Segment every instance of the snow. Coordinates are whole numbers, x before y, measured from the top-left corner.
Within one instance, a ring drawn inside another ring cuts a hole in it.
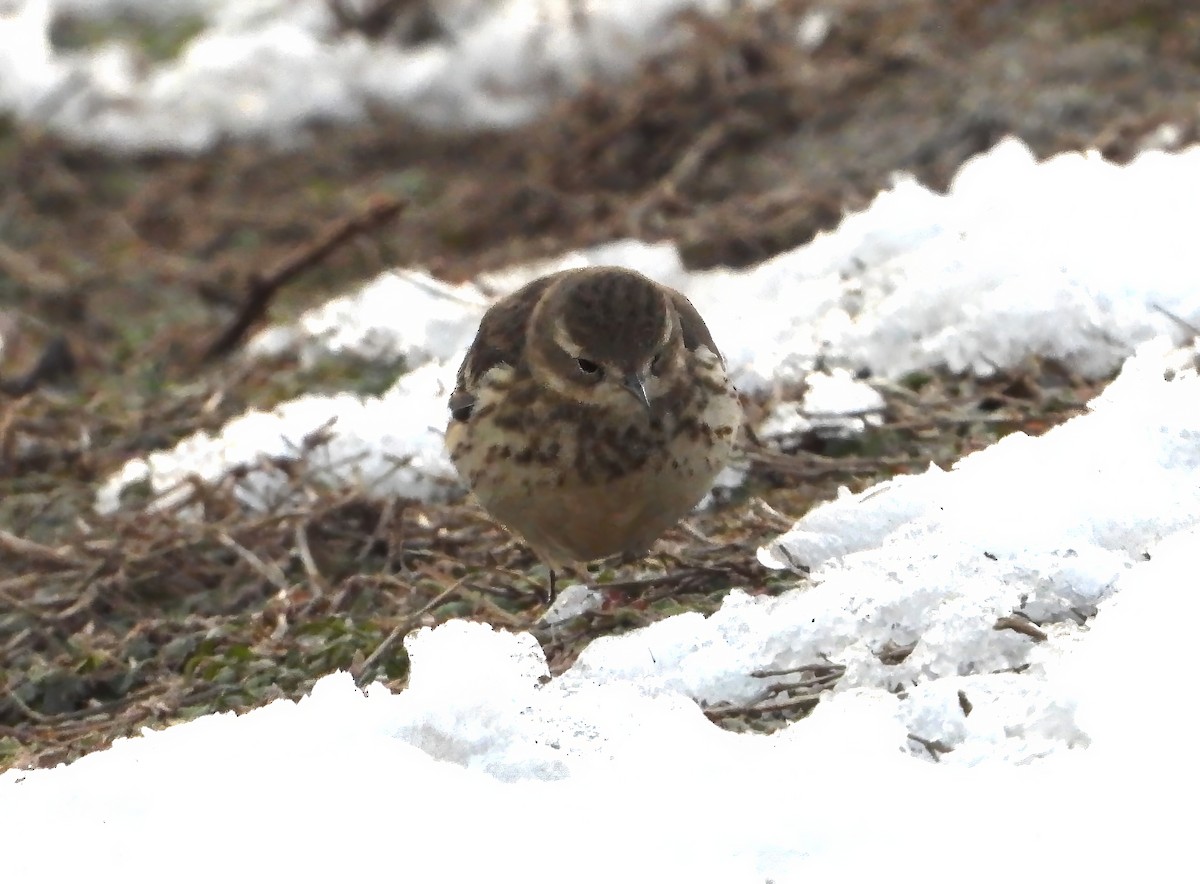
[[[99,489],[98,508],[112,510],[128,482],[148,480],[156,495],[168,494],[193,473],[211,481],[248,465],[260,465],[241,484],[246,501],[276,500],[286,484],[282,472],[261,466],[262,455],[282,457],[337,416],[328,433],[332,439],[312,473],[328,485],[356,484],[370,492],[441,500],[454,474],[436,438],[446,421],[445,396],[488,299],[554,270],[600,263],[628,266],[685,293],[703,314],[741,391],[776,398],[765,435],[782,436],[813,426],[826,432],[854,432],[875,418],[881,399],[869,384],[938,368],[987,375],[1037,357],[1054,360],[1088,378],[1113,373],[1138,345],[1162,335],[1181,342],[1185,323],[1200,325],[1200,298],[1188,235],[1200,222],[1200,146],[1173,154],[1151,151],[1120,167],[1093,153],[1070,153],[1038,162],[1023,143],[1009,138],[964,165],[946,194],[937,194],[902,175],[864,211],[847,217],[836,230],[748,270],[687,271],[673,245],[618,241],[452,286],[413,269],[399,269],[326,303],[289,326],[267,330],[250,343],[249,353],[261,357],[294,353],[303,364],[342,358],[394,361],[422,371],[380,397],[306,397],[263,414],[252,410],[215,436],[204,435],[126,465]],[[783,395],[802,387],[809,392],[800,402]],[[421,469],[397,471],[397,464],[411,461]]]
[[[457,477],[443,449],[445,401],[453,387],[453,376],[438,364],[428,363],[401,377],[394,387],[381,397],[362,397],[347,393],[332,396],[306,395],[283,403],[269,412],[251,410],[227,423],[217,436],[202,431],[181,441],[174,449],[131,459],[96,491],[96,506],[101,513],[119,509],[122,494],[133,484],[149,482],[154,493],[154,506],[170,510],[189,497],[193,479],[216,485],[235,470],[242,470],[234,486],[237,498],[248,507],[266,510],[285,504],[296,490],[288,464],[302,462],[307,483],[333,487],[348,484],[369,488],[378,496],[404,496],[436,501],[456,492]]]
[[[426,123],[454,129],[510,127],[529,121],[556,99],[574,93],[591,80],[623,77],[643,58],[684,38],[678,18],[688,10],[711,16],[727,14],[734,0],[442,0],[429,4],[441,34],[424,43],[393,39],[370,40],[339,28],[326,0],[8,0],[0,5],[0,111],[53,128],[71,138],[119,151],[170,150],[201,152],[225,138],[262,137],[286,146],[302,143],[305,125],[362,120],[373,105],[391,108]],[[119,18],[194,24],[196,31],[170,60],[152,60],[131,40],[111,40],[83,52],[57,48],[50,39],[54,20],[69,16],[105,24]],[[343,5],[356,10],[365,4],[349,0]]]
[[[0,820],[14,880],[32,880],[64,837],[73,849],[53,853],[56,875],[103,881],[129,877],[131,869],[179,868],[198,834],[220,828],[220,853],[181,872],[184,881],[233,867],[239,876],[319,880],[393,872],[418,881],[568,875],[577,880],[690,881],[919,880],[1020,875],[1035,880],[1128,872],[1174,878],[1190,859],[1185,818],[1170,802],[1198,784],[1191,730],[1191,631],[1200,607],[1194,588],[1200,544],[1200,352],[1152,332],[1179,331],[1154,305],[1194,319],[1200,307],[1189,251],[1169,251],[1154,239],[1184,220],[1146,212],[1124,225],[1120,256],[1110,236],[1089,256],[1078,239],[1087,214],[1036,254],[986,239],[1014,234],[1008,187],[985,187],[980,169],[1011,170],[1012,144],[972,164],[947,197],[936,198],[905,182],[824,240],[747,273],[686,274],[669,248],[614,243],[599,255],[654,270],[710,308],[720,288],[757,329],[760,311],[790,329],[807,317],[842,332],[791,364],[835,364],[814,386],[820,408],[854,413],[870,402],[848,371],[878,362],[892,375],[949,361],[987,371],[1040,351],[1082,371],[1101,371],[1145,339],[1086,413],[1034,439],[1017,433],[945,470],[901,477],[818,506],[778,538],[763,538],[762,561],[795,574],[795,588],[770,599],[735,589],[715,615],[686,614],[591,644],[567,672],[552,678],[535,638],[458,620],[408,636],[412,682],[397,695],[377,684],[360,693],[345,674],[329,674],[301,702],[279,701],[239,716],[222,713],[124,741],[61,769],[0,774]],[[401,485],[445,477],[436,424],[451,368],[491,285],[511,285],[546,268],[524,268],[459,289],[399,272],[260,340],[263,352],[291,348],[317,359],[351,351],[424,362],[381,399],[297,400],[311,426],[336,415],[347,445],[386,425],[391,448],[426,452]],[[752,703],[785,676],[761,674],[813,664],[845,667],[812,715],[769,736],[722,732],[697,705]],[[1171,198],[1195,186],[1196,153],[1145,158],[1120,171],[1087,156],[1023,167],[1042,191],[1064,198],[1059,173],[1102,198],[1153,202],[1150,177],[1130,187],[1121,176],[1172,172]],[[865,254],[858,278],[836,277],[858,303],[837,322],[800,293],[836,284],[829,276],[802,277],[799,267],[843,268]],[[748,338],[733,309],[714,331],[730,348],[732,369],[749,387],[765,362],[741,355]],[[269,432],[243,417],[195,463],[242,438],[246,455],[288,423],[287,405]],[[892,202],[901,193],[942,206],[910,230]],[[993,212],[972,211],[977,227],[955,233],[964,193],[989,191]],[[1026,285],[1060,248],[1060,298]],[[923,342],[878,332],[881,315],[911,330],[934,330]],[[1007,254],[1010,278],[1000,257],[970,273],[961,250]],[[1039,621],[1044,640],[1002,625],[1024,615]],[[401,404],[426,408],[402,427],[386,418]],[[958,321],[933,329],[934,304]],[[777,362],[774,388],[785,386],[789,365]],[[940,285],[929,267],[957,268]],[[1105,223],[1119,226],[1132,213],[1114,210]],[[1025,208],[1044,220],[1053,203]],[[1157,257],[1137,265],[1138,248]]]
[[[368,361],[403,361],[411,366],[434,360],[445,362],[462,353],[470,342],[488,301],[474,285],[452,287],[424,274],[407,271],[385,273],[350,296],[336,298],[302,316],[294,325],[273,327],[257,335],[250,344],[250,353],[265,358],[296,352],[306,366],[334,356],[348,355]]]
[[[806,377],[807,388],[799,401],[787,400],[778,403],[767,416],[757,430],[758,438],[765,440],[782,440],[815,431],[834,436],[852,436],[862,432],[868,425],[877,426],[882,422],[881,414],[886,404],[880,393],[868,384],[855,378],[845,369],[834,369],[828,372],[814,371]]]
[[[571,671],[551,679],[535,639],[458,620],[410,635],[411,687],[396,695],[377,685],[359,693],[345,673],[327,676],[300,702],[280,701],[243,715],[218,714],[125,741],[61,769],[0,774],[0,822],[10,845],[5,864],[14,880],[33,880],[52,867],[57,879],[138,880],[169,867],[185,882],[235,868],[237,878],[313,881],[390,873],[421,881],[511,880],[565,873],[580,881],[740,881],[865,880],[869,874],[907,881],[1008,876],[1011,862],[1031,881],[1138,870],[1154,879],[1173,878],[1189,859],[1185,814],[1167,803],[1196,785],[1190,709],[1190,627],[1200,609],[1193,585],[1200,528],[1195,509],[1189,525],[1152,542],[1163,523],[1133,515],[1128,528],[1146,538],[1148,558],[1130,557],[1089,627],[1066,626],[1024,653],[1031,665],[1022,674],[977,672],[923,680],[901,696],[847,677],[810,717],[771,736],[727,734],[710,724],[691,700],[730,694],[752,665],[818,650],[799,632],[771,633],[778,602],[735,595],[713,619],[687,614],[631,634],[597,642]],[[1127,377],[1121,398],[1196,398],[1200,384],[1193,370],[1168,383],[1146,371]],[[847,600],[845,583],[832,573],[789,597],[825,597],[813,631],[819,634]],[[912,747],[911,732],[955,746],[937,765]],[[671,674],[700,654],[708,655],[707,678],[686,685]],[[877,579],[877,563],[850,556],[840,568],[868,583]],[[1112,433],[1091,415],[1077,419],[1091,445],[1104,446]],[[217,830],[221,840],[190,864],[198,834]],[[992,563],[976,558],[977,574],[961,574],[962,600]],[[928,556],[892,562],[919,582]],[[1194,439],[1181,441],[1175,452],[1195,467]],[[1032,509],[1058,491],[1050,489],[1027,502]],[[72,849],[48,853],[66,837]],[[973,706],[964,716],[959,691]],[[1137,357],[1161,364],[1161,353]]]

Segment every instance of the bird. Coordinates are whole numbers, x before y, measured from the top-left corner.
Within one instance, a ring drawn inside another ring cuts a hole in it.
[[[639,557],[698,504],[731,457],[744,418],[739,397],[726,372],[724,360],[700,314],[684,295],[633,270],[615,266],[595,266],[553,272],[494,302],[486,311],[457,373],[456,386],[450,397],[446,445],[452,463],[485,512],[524,541],[549,569],[548,603],[555,599],[557,572],[618,554]]]

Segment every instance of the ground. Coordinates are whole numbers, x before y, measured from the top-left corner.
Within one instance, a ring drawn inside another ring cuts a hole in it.
[[[110,157],[9,120],[0,120],[0,328],[6,340],[0,382],[0,766],[49,764],[73,758],[140,729],[304,693],[319,676],[338,667],[400,687],[408,672],[400,637],[413,627],[463,616],[522,630],[535,618],[543,571],[468,501],[437,506],[322,492],[305,508],[263,515],[241,512],[225,489],[194,489],[208,516],[195,523],[128,511],[102,518],[91,507],[96,482],[127,459],[306,390],[377,392],[391,383],[398,366],[247,364],[236,354],[245,327],[280,320],[395,265],[418,265],[448,280],[618,237],[675,241],[691,267],[745,266],[804,243],[871,198],[900,169],[942,189],[963,160],[1015,132],[1041,156],[1090,146],[1123,161],[1145,146],[1180,147],[1196,140],[1200,102],[1200,10],[1169,0],[1058,3],[1033,0],[783,0],[768,12],[745,11],[724,25],[692,19],[689,46],[646,62],[632,81],[596,85],[522,130],[469,137],[424,131],[384,110],[354,129],[311,129],[305,143],[285,153],[263,144],[229,144],[203,157]],[[796,581],[757,565],[755,547],[843,484],[858,488],[934,461],[944,466],[1014,430],[1036,433],[1078,412],[1098,387],[1052,365],[1034,364],[987,381],[931,373],[888,390],[885,423],[853,442],[806,436],[784,449],[748,442],[748,486],[667,536],[649,559],[597,570],[613,587],[607,609],[541,637],[553,670],[562,670],[591,638],[687,610],[712,611],[730,585],[770,593]],[[812,708],[811,698],[770,710],[711,710],[726,727],[767,727]],[[832,30],[813,52],[796,45],[797,26],[811,7],[831,11]]]

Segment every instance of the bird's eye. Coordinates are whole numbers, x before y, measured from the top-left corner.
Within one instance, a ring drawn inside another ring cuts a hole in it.
[[[598,375],[601,371],[601,367],[596,363],[586,359],[580,358],[576,360],[579,370],[585,374],[590,375]]]
[[[652,359],[649,366],[651,372],[657,374],[663,363],[664,355],[662,351],[658,351]]]

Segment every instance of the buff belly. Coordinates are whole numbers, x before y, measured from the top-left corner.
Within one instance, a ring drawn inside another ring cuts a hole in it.
[[[583,484],[568,481],[560,485],[536,471],[512,470],[503,481],[483,483],[474,490],[482,505],[501,523],[523,537],[541,557],[551,564],[591,561],[619,553],[643,554],[659,536],[686,515],[706,493],[729,452],[709,449],[707,455],[678,456],[679,469],[661,464],[598,484]]]
[[[729,460],[742,414],[733,391],[710,398],[700,417],[705,433],[692,436],[664,434],[654,441],[645,463],[616,477],[582,477],[572,468],[574,449],[569,432],[555,440],[555,428],[549,423],[542,425],[540,442],[543,452],[554,441],[555,458],[519,458],[518,453],[528,450],[528,437],[502,430],[489,421],[454,422],[447,431],[447,444],[456,467],[488,514],[523,539],[551,567],[594,560],[621,553],[639,554],[648,550],[655,540],[690,512],[711,487],[712,481]]]

